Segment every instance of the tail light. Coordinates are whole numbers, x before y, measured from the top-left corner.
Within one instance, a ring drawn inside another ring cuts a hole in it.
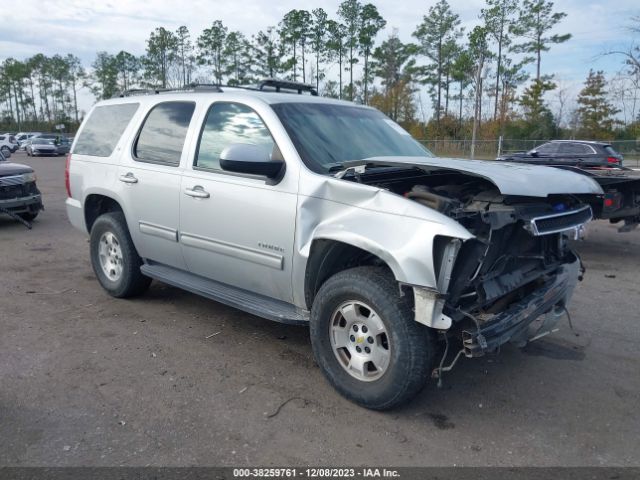
[[[72,197],[70,185],[70,178],[69,173],[71,157],[71,153],[69,153],[66,158],[65,171],[64,175],[66,192],[68,197]]]
[[[607,163],[610,164],[616,164],[620,163],[620,160],[618,158],[614,157],[607,157]]]
[[[621,208],[623,203],[623,196],[621,192],[607,192],[604,197],[603,204],[604,210],[611,211],[615,211]]]

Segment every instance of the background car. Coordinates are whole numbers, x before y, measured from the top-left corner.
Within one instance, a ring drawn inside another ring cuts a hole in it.
[[[55,138],[46,137],[42,136],[32,137],[29,141],[26,147],[26,152],[28,156],[33,156],[48,155],[57,156],[58,152]]]
[[[0,135],[0,150],[5,156],[14,152],[18,149],[18,144],[16,140],[15,136],[9,134]]]
[[[28,140],[34,136],[43,134],[40,132],[20,132],[15,135],[15,136],[19,146],[19,149],[24,150],[26,149],[26,145]]]
[[[538,146],[526,152],[516,152],[500,156],[498,160],[516,161],[525,159],[527,163],[537,163],[545,165],[563,165],[616,168],[622,166],[623,159],[622,155],[615,151],[609,143],[593,141],[563,140],[554,140]]]
[[[69,151],[71,144],[66,136],[56,133],[39,133],[29,139],[25,148],[27,155],[66,155]],[[55,148],[53,152],[50,147],[52,141]]]

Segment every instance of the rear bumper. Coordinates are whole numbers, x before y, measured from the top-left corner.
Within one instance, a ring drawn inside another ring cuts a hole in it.
[[[67,198],[65,202],[67,214],[69,220],[72,225],[76,228],[86,233],[87,231],[82,203],[78,200],[71,198]]]
[[[510,341],[522,342],[528,339],[528,328],[531,323],[542,315],[546,314],[557,317],[552,318],[544,324],[547,329],[551,330],[560,316],[553,312],[555,306],[564,307],[568,303],[580,275],[580,260],[576,258],[574,262],[563,266],[555,276],[551,278],[540,288],[536,290],[520,301],[513,304],[506,310],[493,319],[476,330],[466,330],[462,332],[463,346],[465,355],[469,357],[477,357],[489,352]],[[547,333],[538,331],[536,335]]]

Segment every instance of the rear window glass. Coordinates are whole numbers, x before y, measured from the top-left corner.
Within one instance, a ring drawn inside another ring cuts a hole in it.
[[[73,153],[87,155],[102,157],[107,157],[112,154],[120,138],[139,106],[139,103],[125,103],[127,104],[109,105],[96,107],[93,111],[82,129],[79,137],[76,142]]]
[[[609,146],[605,146],[604,148],[608,155],[616,157],[620,156],[619,155],[618,153],[613,147]]]
[[[179,164],[189,124],[195,108],[195,104],[191,102],[168,102],[159,104],[153,108],[146,118],[134,147],[134,158],[139,161],[175,166]]]

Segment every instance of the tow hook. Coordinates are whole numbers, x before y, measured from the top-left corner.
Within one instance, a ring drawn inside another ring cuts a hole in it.
[[[30,230],[32,229],[32,224],[13,212],[5,208],[0,208],[0,213],[2,213],[6,214],[15,220],[21,223]]]

